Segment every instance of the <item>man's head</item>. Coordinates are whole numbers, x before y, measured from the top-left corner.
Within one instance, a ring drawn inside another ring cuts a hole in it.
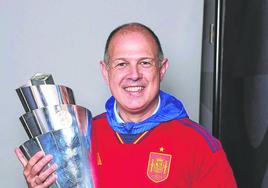
[[[164,58],[160,43],[156,35],[147,27],[138,23],[129,23],[121,26],[115,29],[109,36],[105,49],[104,61],[101,62],[101,67],[104,78],[117,102],[117,106],[120,116],[126,121],[141,121],[149,117],[155,109],[158,103],[158,97],[160,86],[160,82],[163,78],[168,66],[168,61]]]
[[[105,49],[104,54],[104,62],[107,62],[109,59],[109,54],[108,52],[112,38],[118,33],[121,32],[119,33],[136,32],[143,32],[149,34],[154,40],[158,49],[157,50],[157,55],[159,60],[163,60],[164,56],[160,41],[159,40],[156,34],[148,27],[142,24],[138,23],[126,23],[128,24],[124,24],[116,28],[111,32],[106,41]]]

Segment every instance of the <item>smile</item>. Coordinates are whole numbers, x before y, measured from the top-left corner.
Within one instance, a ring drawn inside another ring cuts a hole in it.
[[[138,92],[143,90],[145,88],[140,86],[136,86],[134,87],[126,87],[125,90],[129,92]]]

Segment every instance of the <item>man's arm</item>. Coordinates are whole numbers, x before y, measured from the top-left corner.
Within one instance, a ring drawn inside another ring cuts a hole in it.
[[[206,159],[202,161],[202,164],[199,169],[198,176],[197,173],[194,179],[193,183],[192,188],[237,188],[237,185],[231,168],[225,154],[224,150],[221,148],[220,150],[215,153],[211,153]]]

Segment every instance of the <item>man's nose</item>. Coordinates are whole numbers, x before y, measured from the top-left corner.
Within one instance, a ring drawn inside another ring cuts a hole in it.
[[[129,75],[128,73],[129,77],[128,75],[129,79],[135,80],[139,80],[138,79],[142,78],[142,74],[140,69],[139,68],[138,64],[134,64],[136,65],[131,65],[129,71]]]

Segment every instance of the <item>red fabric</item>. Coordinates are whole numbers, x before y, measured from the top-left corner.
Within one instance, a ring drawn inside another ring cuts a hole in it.
[[[92,127],[92,148],[90,156],[91,162],[93,167],[94,181],[96,188],[152,188],[237,188],[233,174],[219,141],[214,138],[205,132],[202,127],[188,119],[176,120],[164,123],[151,130],[136,144],[121,144],[115,133],[110,127],[104,115],[101,115],[93,120]]]

